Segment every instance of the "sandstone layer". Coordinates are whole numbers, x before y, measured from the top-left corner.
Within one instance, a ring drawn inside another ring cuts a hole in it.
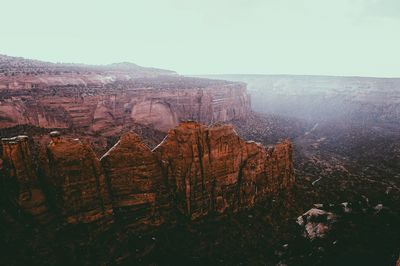
[[[87,130],[108,135],[112,135],[120,131],[123,127],[133,123],[137,123],[152,126],[158,129],[165,131],[177,125],[181,120],[190,119],[205,123],[210,123],[218,121],[229,121],[235,119],[245,118],[250,109],[249,97],[244,84],[236,83],[218,83],[211,85],[195,79],[185,79],[184,83],[191,85],[183,88],[178,78],[170,77],[170,85],[164,85],[160,88],[156,88],[157,82],[168,82],[155,79],[147,79],[143,82],[135,81],[124,84],[122,89],[111,85],[108,89],[102,86],[90,87],[77,87],[71,86],[36,89],[0,90],[0,127],[9,127],[24,124],[28,124],[45,128],[70,128]]]

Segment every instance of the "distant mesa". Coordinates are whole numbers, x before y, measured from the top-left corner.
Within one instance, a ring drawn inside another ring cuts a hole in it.
[[[4,55],[0,55],[0,75],[10,76],[21,75],[31,75],[35,76],[40,75],[52,75],[75,74],[81,75],[95,73],[102,74],[106,74],[113,71],[120,71],[124,74],[126,74],[131,77],[166,75],[176,75],[176,72],[169,70],[160,69],[140,66],[133,63],[127,62],[115,63],[107,65],[92,65],[68,63],[54,63],[36,60],[21,58],[23,57],[15,57]]]

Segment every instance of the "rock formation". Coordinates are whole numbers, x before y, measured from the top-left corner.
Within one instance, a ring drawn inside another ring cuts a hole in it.
[[[0,128],[9,127],[23,124],[27,124],[45,128],[66,128],[81,129],[110,136],[120,132],[122,128],[135,123],[152,126],[165,132],[177,125],[182,120],[191,119],[199,122],[208,123],[219,121],[228,121],[246,117],[250,111],[250,103],[245,84],[225,81],[183,77],[169,72],[153,69],[143,69],[134,65],[120,64],[109,66],[77,66],[53,64],[37,61],[26,61],[0,56]]]
[[[19,136],[11,138],[3,138],[2,140],[3,154],[0,165],[1,180],[3,184],[2,191],[3,196],[16,208],[34,217],[39,223],[47,223],[50,217],[43,192],[39,184],[34,163],[32,154],[30,150],[27,136]]]
[[[58,132],[52,132],[51,135],[52,140],[47,148],[47,161],[44,162],[45,166],[45,177],[49,192],[51,202],[60,213],[64,220],[71,224],[80,223],[90,223],[105,218],[111,218],[112,212],[112,208],[106,181],[99,161],[94,153],[88,144],[83,143],[77,139],[68,139],[60,137]]]
[[[72,138],[54,130],[50,135],[34,141],[25,136],[2,140],[0,168],[2,219],[2,227],[7,228],[9,237],[15,237],[19,247],[33,251],[25,256],[40,264],[48,264],[101,261],[107,264],[129,263],[129,258],[140,259],[157,247],[158,240],[165,231],[172,233],[178,227],[211,214],[218,216],[249,208],[263,200],[282,200],[290,191],[294,180],[291,156],[292,150],[290,142],[286,141],[271,148],[266,148],[259,144],[241,140],[231,126],[221,124],[208,127],[195,122],[182,122],[179,126],[169,131],[165,139],[152,152],[135,133],[127,133],[99,160],[87,142]]]
[[[62,137],[59,132],[52,132],[50,144],[40,152],[38,158],[34,160],[25,136],[3,140],[2,172],[15,183],[15,200],[21,208],[35,216],[47,211],[47,205],[53,213],[69,224],[93,224],[108,225],[112,222],[114,215],[117,220],[133,228],[157,226],[165,222],[173,222],[175,210],[191,219],[199,218],[212,212],[219,213],[239,210],[252,207],[257,201],[275,196],[282,190],[290,188],[294,181],[291,142],[285,141],[268,150],[258,143],[241,141],[231,125],[216,125],[208,127],[195,122],[184,122],[174,129],[170,130],[164,141],[152,152],[135,133],[125,134],[116,145],[105,154],[99,161],[89,145],[78,140]],[[33,161],[39,162],[40,172],[36,170]],[[38,175],[43,182],[36,182]]]
[[[136,134],[132,133],[124,134],[116,145],[112,148],[100,159],[109,184],[113,207],[116,217],[126,221],[133,225],[140,224],[160,225],[165,217],[165,211],[170,208],[168,195],[162,173],[161,167],[155,156]]]
[[[317,208],[312,208],[297,218],[297,223],[303,227],[303,236],[308,239],[313,240],[319,238],[324,238],[327,234],[331,230],[332,224],[335,221],[336,217],[332,212],[328,212]]]
[[[193,87],[180,87],[179,79],[171,76],[172,81],[160,89],[154,88],[159,79],[147,80],[145,84],[132,82],[125,84],[123,90],[114,87],[106,89],[101,86],[89,88],[72,87],[74,86],[20,90],[0,90],[0,127],[9,127],[22,124],[29,124],[40,127],[49,128],[71,128],[88,130],[108,135],[112,135],[120,131],[122,127],[134,123],[148,125],[164,131],[174,127],[183,119],[190,119],[205,123],[210,123],[216,121],[228,121],[246,117],[250,109],[249,100],[245,85],[238,83],[217,83],[213,85],[209,85],[198,79],[185,79],[185,82]]]
[[[179,210],[193,219],[206,215],[210,212],[214,211],[222,213],[227,210],[235,211],[253,206],[256,201],[278,192],[281,188],[290,187],[293,181],[293,168],[291,158],[291,146],[290,142],[285,142],[268,151],[261,145],[254,142],[245,142],[239,138],[231,125],[218,125],[207,127],[194,122],[185,122],[169,132],[166,138],[155,150],[159,157],[167,176],[169,186],[176,196],[176,203]]]

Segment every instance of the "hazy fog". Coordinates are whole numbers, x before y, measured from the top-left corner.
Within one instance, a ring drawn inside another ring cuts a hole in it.
[[[253,110],[264,113],[293,117],[313,122],[336,122],[364,124],[379,124],[386,123],[399,125],[400,109],[400,78],[371,78],[349,77],[317,76],[263,75],[217,75],[206,77],[225,79],[236,81],[247,82]]]

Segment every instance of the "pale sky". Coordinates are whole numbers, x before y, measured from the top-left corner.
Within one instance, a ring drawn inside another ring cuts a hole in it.
[[[170,69],[182,74],[290,74],[345,75],[400,77],[400,0],[190,0],[24,0],[0,0],[0,54],[38,59],[55,62],[64,62],[98,64],[127,61],[142,65]]]

